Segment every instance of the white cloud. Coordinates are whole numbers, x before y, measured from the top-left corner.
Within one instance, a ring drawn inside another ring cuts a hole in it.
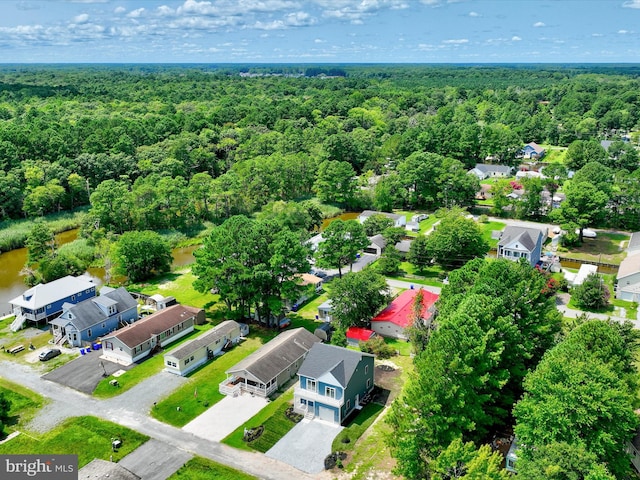
[[[640,9],[640,0],[628,0],[623,3],[623,7],[629,8]]]
[[[538,28],[547,26],[544,24],[546,23],[544,23],[540,21],[537,22],[533,24],[534,25],[532,26]]]
[[[514,36],[510,39],[513,41],[521,41],[522,39],[522,38],[516,35],[517,36]]]
[[[73,21],[74,23],[79,24],[85,23],[88,21],[89,17],[89,15],[85,13],[78,15],[73,19]]]
[[[594,37],[603,37],[604,35],[600,33],[592,33],[591,36]]]
[[[470,12],[469,12],[468,16],[471,17],[479,17],[481,16],[478,12],[472,11]]]
[[[125,12],[127,10],[124,7],[120,6],[116,7],[114,10],[115,15],[116,14],[120,14]]]
[[[469,41],[468,39],[464,38],[462,39],[453,39],[443,40],[442,43],[445,44],[459,45],[468,43]]]
[[[620,31],[619,29],[617,33],[620,34],[625,34],[630,33],[626,30],[622,29]]]
[[[159,6],[156,10],[157,14],[161,16],[173,16],[177,13],[176,12],[175,10],[165,5],[161,5],[163,6]]]
[[[145,8],[139,8],[134,10],[133,10],[127,14],[127,17],[132,18],[140,18],[144,13],[145,12]]]
[[[314,43],[319,44],[326,43],[326,40],[323,40],[319,38],[315,38],[317,39],[314,39]]]

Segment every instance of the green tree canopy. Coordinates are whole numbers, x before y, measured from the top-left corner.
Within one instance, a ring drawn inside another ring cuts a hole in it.
[[[322,232],[323,240],[319,245],[315,255],[318,266],[338,269],[340,278],[342,275],[342,267],[349,265],[351,266],[356,259],[357,254],[370,244],[362,225],[356,220],[349,220],[345,221],[337,219],[332,221],[326,229]]]
[[[150,231],[131,231],[121,235],[117,241],[114,254],[115,273],[127,276],[131,282],[137,282],[151,277],[156,274],[169,271],[172,259],[170,246],[158,233]]]
[[[604,282],[601,276],[596,273],[589,274],[582,284],[575,287],[571,290],[572,298],[579,307],[589,310],[598,310],[607,306],[609,302],[610,294],[609,288]]]

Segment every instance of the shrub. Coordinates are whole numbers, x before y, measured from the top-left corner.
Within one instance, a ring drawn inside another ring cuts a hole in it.
[[[383,337],[377,336],[365,342],[359,342],[359,347],[362,352],[373,354],[377,357],[381,359],[389,358],[395,354],[395,350],[392,346],[387,344]]]

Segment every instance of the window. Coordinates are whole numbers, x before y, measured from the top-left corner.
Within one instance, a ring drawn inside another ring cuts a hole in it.
[[[190,363],[190,359],[188,357],[185,361],[185,365],[188,365],[186,364]]]
[[[329,397],[330,398],[334,398],[335,400],[336,394],[336,390],[334,387],[330,387],[328,385],[325,389],[325,396]]]
[[[52,307],[52,305],[50,304],[46,307],[49,311]]]
[[[346,409],[347,411],[350,410],[351,406],[351,401],[349,398],[346,402]]]
[[[370,388],[371,386],[371,379],[367,379],[367,388]]]
[[[368,365],[365,365],[365,375],[369,374],[368,373]]]
[[[101,328],[106,328],[106,323],[103,322],[101,326]]]
[[[89,328],[87,332],[88,338],[91,338],[92,336],[92,330],[90,329]]]
[[[72,295],[71,298],[72,301],[75,301],[75,295]]]
[[[307,379],[307,384],[306,382],[307,388],[307,390],[314,392],[318,391],[317,390],[317,385],[315,380]]]

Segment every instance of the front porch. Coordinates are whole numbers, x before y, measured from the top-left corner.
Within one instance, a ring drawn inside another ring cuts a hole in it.
[[[266,397],[277,390],[277,382],[275,378],[267,384],[254,381],[243,377],[231,376],[219,384],[219,392],[228,396],[237,396],[245,392],[262,397]]]

